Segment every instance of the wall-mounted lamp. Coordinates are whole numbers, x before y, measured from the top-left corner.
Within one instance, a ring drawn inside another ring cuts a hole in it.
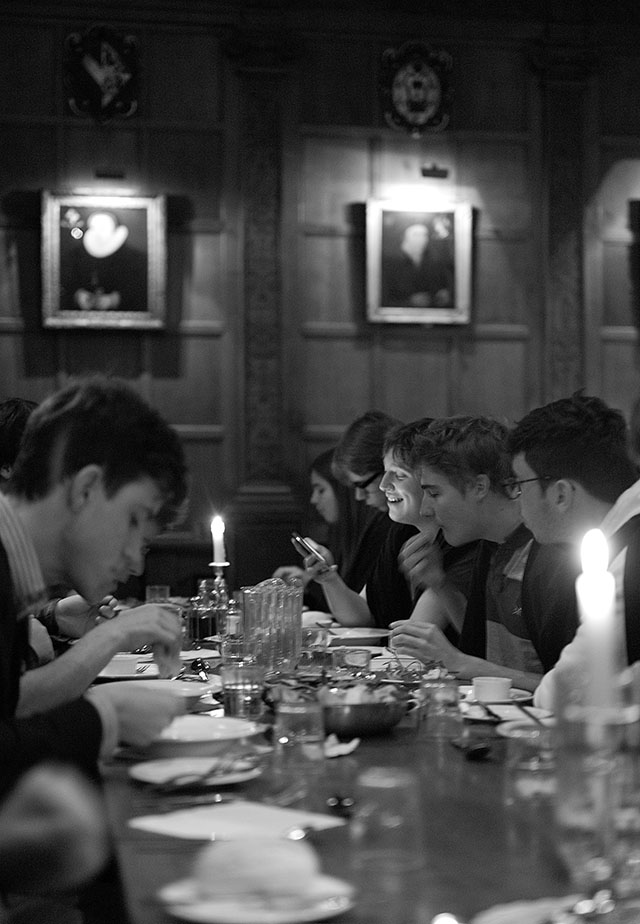
[[[436,178],[443,179],[448,177],[449,173],[448,168],[438,166],[434,162],[430,165],[421,165],[421,175],[426,178]]]

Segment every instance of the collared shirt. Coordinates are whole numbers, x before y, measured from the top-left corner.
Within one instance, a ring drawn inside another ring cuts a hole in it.
[[[47,598],[46,585],[35,547],[30,537],[6,496],[0,493],[0,542],[4,546],[11,574],[16,605],[17,619],[26,618],[45,605]],[[88,691],[87,696],[98,713],[102,724],[103,733],[101,757],[108,757],[115,748],[118,740],[118,722],[114,707]]]
[[[580,625],[572,642],[565,647],[560,658],[555,667],[544,676],[534,695],[534,704],[542,708],[554,710],[557,676],[578,677],[583,672],[589,656],[588,639]],[[625,633],[624,575],[627,548],[623,548],[620,552],[609,564],[609,571],[613,574],[615,582],[615,617],[617,654],[620,670],[624,669],[627,663]],[[640,513],[640,479],[619,496],[615,503],[602,520],[600,528],[607,538],[611,537],[621,526],[634,516]]]
[[[45,583],[37,554],[30,537],[6,496],[0,493],[0,541],[5,549],[11,573],[17,609],[17,618],[24,618],[43,606],[47,600]]]

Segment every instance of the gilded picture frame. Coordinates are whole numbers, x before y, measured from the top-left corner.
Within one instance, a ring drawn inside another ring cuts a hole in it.
[[[368,322],[391,323],[461,325],[470,323],[472,302],[473,230],[473,207],[467,203],[436,203],[422,205],[418,202],[373,199],[366,202],[366,297]]]
[[[44,191],[42,198],[42,317],[45,328],[103,328],[160,329],[164,326],[166,313],[166,201],[164,196],[143,196],[60,194]]]

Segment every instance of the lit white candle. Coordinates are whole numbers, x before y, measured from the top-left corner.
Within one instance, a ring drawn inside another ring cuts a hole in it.
[[[615,612],[615,579],[607,569],[608,561],[608,549],[606,539],[600,530],[594,529],[586,532],[581,546],[582,570],[576,581],[577,602],[584,635],[588,643],[589,659],[588,705],[602,709],[612,709],[615,705],[616,647]]]
[[[213,545],[213,563],[220,563],[226,562],[226,555],[224,539],[225,525],[223,519],[217,515],[211,520],[211,530]]]

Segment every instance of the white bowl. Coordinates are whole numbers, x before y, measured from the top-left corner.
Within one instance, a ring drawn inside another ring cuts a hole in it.
[[[214,717],[207,715],[183,715],[174,719],[148,748],[151,755],[156,757],[206,756],[227,750],[230,743],[242,743],[263,734],[264,727],[248,720],[229,717]]]
[[[185,702],[186,708],[191,708],[197,704],[203,695],[213,692],[217,692],[223,687],[219,677],[215,676],[208,682],[186,681],[163,679],[149,679],[139,688],[148,690],[150,689],[167,690]]]

